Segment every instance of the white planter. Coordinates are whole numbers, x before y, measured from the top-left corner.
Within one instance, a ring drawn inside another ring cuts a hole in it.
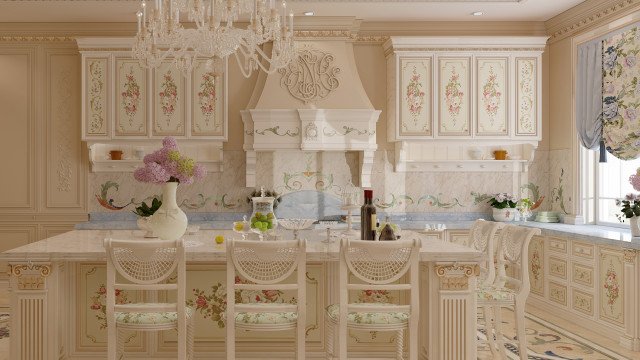
[[[632,216],[634,217],[629,218],[629,221],[631,233],[633,237],[640,237],[640,217],[636,216]]]
[[[178,206],[176,200],[177,182],[168,182],[163,185],[162,205],[150,218],[149,223],[154,235],[164,240],[174,240],[178,239],[184,235],[188,224],[188,220],[186,215]]]
[[[494,208],[493,209],[493,218],[495,221],[502,222],[510,222],[515,220],[516,214],[519,214],[518,213],[517,209],[513,208],[498,209]]]

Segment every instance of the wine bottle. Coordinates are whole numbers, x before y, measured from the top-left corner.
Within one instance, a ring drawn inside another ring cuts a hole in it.
[[[376,215],[376,209],[372,202],[373,192],[372,190],[364,190],[364,203],[361,209],[361,239],[366,240],[375,240],[375,229],[374,227],[377,222]]]

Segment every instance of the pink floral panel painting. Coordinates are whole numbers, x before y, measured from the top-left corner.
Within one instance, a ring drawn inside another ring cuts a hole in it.
[[[115,130],[117,135],[122,136],[147,136],[146,84],[147,80],[146,74],[146,70],[142,68],[137,60],[125,59],[116,59],[116,126]]]
[[[464,136],[470,134],[470,121],[471,117],[470,94],[471,90],[470,83],[470,58],[466,57],[462,58],[439,58],[439,98],[438,102],[439,108],[439,135],[444,136]]]
[[[430,136],[432,132],[432,62],[431,58],[400,58],[400,81],[401,81],[399,93],[400,100],[399,125],[399,132],[401,136]]]
[[[476,104],[477,118],[477,124],[476,133],[479,135],[508,135],[507,107],[507,70],[508,58],[478,58],[476,65],[477,67],[476,72],[477,76],[476,87],[477,100]]]
[[[224,137],[226,131],[225,127],[226,105],[225,82],[226,66],[219,64],[214,65],[210,64],[205,60],[197,62],[192,74],[191,85],[191,105],[192,119],[191,134],[194,136],[203,136]]]
[[[156,136],[185,136],[185,83],[186,83],[184,75],[175,67],[171,61],[167,61],[162,63],[154,72],[153,86],[154,94],[154,99],[153,134]]]

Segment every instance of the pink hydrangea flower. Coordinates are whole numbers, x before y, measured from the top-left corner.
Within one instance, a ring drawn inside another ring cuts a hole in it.
[[[144,166],[134,171],[134,178],[139,181],[143,182],[159,184],[167,182],[178,182],[184,184],[191,184],[197,179],[203,179],[206,175],[206,169],[201,165],[195,164],[192,159],[180,154],[176,140],[172,137],[165,137],[163,140],[163,147],[156,151],[145,156],[143,160]]]

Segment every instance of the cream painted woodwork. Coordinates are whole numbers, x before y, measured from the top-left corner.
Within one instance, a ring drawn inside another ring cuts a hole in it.
[[[209,62],[203,59],[196,61],[196,65],[190,76],[186,76],[175,67],[170,59],[164,60],[158,68],[151,70],[145,68],[136,60],[130,57],[131,38],[77,38],[82,60],[82,87],[81,91],[82,107],[82,139],[88,147],[91,170],[95,172],[131,172],[143,163],[138,154],[146,154],[158,147],[163,136],[171,136],[181,139],[181,148],[191,147],[186,150],[196,161],[201,163],[211,172],[222,172],[223,155],[222,147],[227,138],[227,62],[209,67]],[[108,153],[112,150],[123,150],[123,160],[111,160]]]
[[[11,253],[0,254],[1,259],[10,263],[11,305],[16,315],[12,319],[12,328],[17,330],[11,338],[11,359],[31,359],[29,351],[40,350],[42,360],[63,358],[71,360],[104,357],[106,341],[104,305],[105,297],[105,264],[100,253],[105,232],[101,230],[71,232]],[[479,254],[474,250],[441,241],[439,233],[435,239],[425,239],[425,249],[421,250],[420,285],[420,311],[421,315],[420,332],[420,358],[463,360],[476,357],[475,291]],[[190,238],[201,248],[187,247],[188,294],[187,302],[195,308],[196,333],[195,350],[198,358],[224,358],[224,345],[225,257],[224,246],[211,245],[213,233],[233,236],[232,230],[202,230]],[[337,283],[338,243],[326,245],[320,242],[323,235],[309,231],[302,235],[309,238],[307,253],[307,298],[306,353],[308,360],[325,358],[324,314],[326,305],[337,301],[338,289],[333,284]],[[267,348],[274,358],[287,358],[293,350],[292,333],[243,332],[238,334],[243,357],[255,357]],[[391,357],[395,355],[395,333],[349,331],[350,355],[360,358]],[[170,332],[147,337],[132,332],[127,334],[127,351],[139,357],[170,360],[175,354],[175,334]],[[243,299],[261,302],[294,302],[289,292],[245,290],[236,294]],[[406,304],[407,299],[394,291],[374,291],[355,291],[351,294],[353,299],[370,301],[392,299]],[[116,301],[123,303],[133,302],[140,294],[124,290],[117,292]],[[114,238],[129,238],[136,235],[136,231],[110,230],[108,235]],[[451,342],[441,334],[455,333],[459,341]],[[172,301],[160,293],[153,301]],[[48,256],[50,261],[26,261]]]
[[[395,143],[395,171],[507,171],[526,173],[541,138],[542,115],[541,111],[542,57],[547,37],[392,37],[383,45],[387,59],[387,92],[388,96],[387,141]],[[492,162],[493,152],[497,149],[508,149],[512,162]],[[478,149],[481,156],[473,155]],[[475,139],[470,145],[468,139]]]
[[[532,240],[530,247],[530,264],[534,263],[532,252],[538,252],[539,266],[534,267],[530,265],[531,293],[528,300],[528,305],[545,310],[545,320],[551,321],[560,318],[590,329],[602,336],[618,341],[625,347],[640,352],[640,313],[637,309],[640,274],[637,258],[638,251],[606,245],[597,245],[586,240],[579,240],[557,236],[547,236]],[[534,273],[538,273],[542,283],[536,282]]]
[[[0,151],[6,155],[4,167],[10,176],[2,176],[0,180],[0,252],[30,243],[57,233],[71,230],[76,222],[87,221],[86,208],[86,155],[81,140],[80,83],[81,65],[78,50],[72,41],[51,42],[43,41],[17,41],[0,43],[0,87],[5,90],[0,99],[0,106],[3,110],[0,114]]]
[[[544,237],[540,236],[534,236],[530,242],[528,256],[530,287],[530,291],[535,294],[542,296],[544,296],[545,290],[545,273],[544,271],[546,267],[544,263],[545,256],[544,241]]]
[[[447,230],[446,240],[455,243],[467,246],[469,246],[469,230],[455,229],[451,229],[453,230]]]

